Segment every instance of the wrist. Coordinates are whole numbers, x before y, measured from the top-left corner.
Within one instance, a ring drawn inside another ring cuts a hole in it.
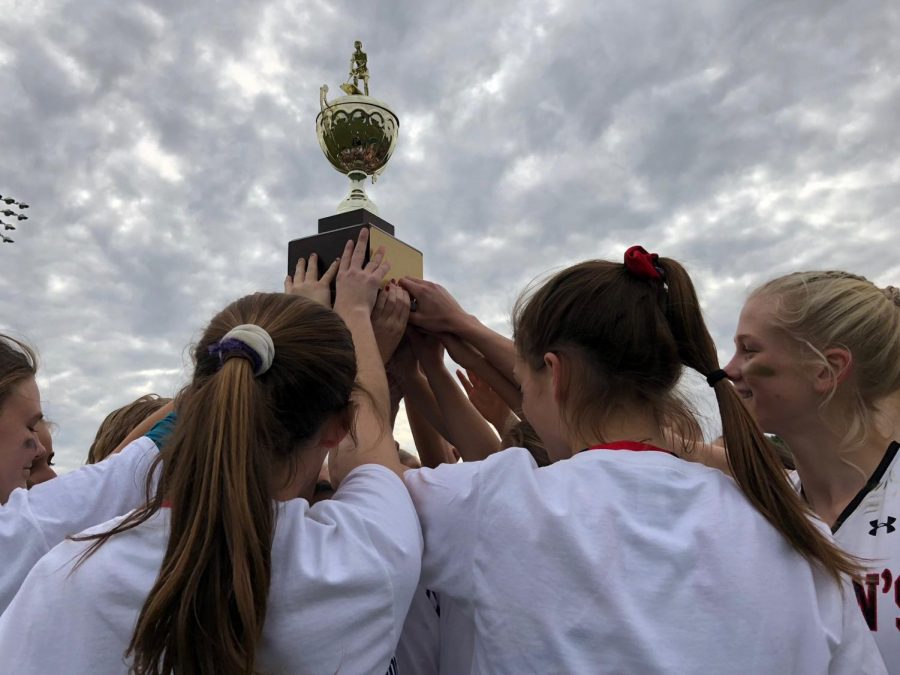
[[[461,313],[451,323],[451,332],[468,341],[470,337],[479,333],[483,326],[479,319],[473,314]]]

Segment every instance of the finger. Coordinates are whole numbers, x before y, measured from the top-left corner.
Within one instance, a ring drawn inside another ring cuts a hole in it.
[[[382,288],[378,293],[376,299],[375,305],[373,311],[373,316],[379,316],[385,313],[385,306],[388,300],[388,291]]]
[[[343,252],[340,258],[339,269],[341,272],[345,272],[350,269],[352,256],[355,252],[354,247],[354,243],[352,240],[348,240],[345,245]]]
[[[331,284],[337,273],[339,266],[340,259],[333,261],[320,280],[322,284]]]
[[[318,280],[318,257],[316,253],[312,253],[309,258],[309,267],[307,271],[309,275],[304,279],[306,280],[314,282]]]
[[[300,257],[296,263],[294,277],[298,283],[305,281],[306,261],[304,257]]]
[[[474,388],[472,384],[461,370],[457,369],[456,372],[457,377],[462,385],[467,394],[467,395],[471,395]]]
[[[359,233],[355,248],[352,251],[351,265],[355,268],[362,270],[366,252],[368,248],[367,244],[369,237],[369,232],[367,228],[362,228]]]
[[[284,282],[284,294],[290,294],[293,286],[293,280],[290,275],[286,275]]]
[[[375,251],[371,252],[370,259],[364,269],[368,272],[374,272],[382,262],[385,256],[385,250],[383,246],[379,246]]]
[[[392,287],[396,301],[397,313],[398,317],[404,322],[408,321],[408,317],[410,310],[410,295],[398,285],[394,284]]]
[[[474,387],[480,387],[484,385],[484,383],[478,375],[473,371],[467,370],[466,373]]]
[[[402,288],[408,292],[413,296],[416,296],[417,292],[423,288],[422,281],[412,277],[402,277],[398,282]]]

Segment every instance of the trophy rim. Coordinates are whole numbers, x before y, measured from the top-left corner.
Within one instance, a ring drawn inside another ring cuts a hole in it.
[[[316,125],[318,126],[319,121],[323,114],[333,108],[340,107],[346,103],[361,103],[380,108],[391,115],[394,119],[399,131],[400,120],[394,111],[381,101],[372,97],[361,95],[345,95],[327,103],[326,107],[319,112],[316,117]]]

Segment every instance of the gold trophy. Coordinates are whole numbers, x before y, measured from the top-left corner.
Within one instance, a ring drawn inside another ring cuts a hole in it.
[[[374,182],[384,169],[396,146],[399,132],[399,121],[395,113],[384,103],[369,96],[369,74],[366,54],[360,41],[356,41],[348,78],[340,87],[345,94],[331,102],[327,100],[328,86],[320,87],[320,111],[316,119],[316,129],[320,147],[328,160],[336,170],[347,175],[351,182],[350,192],[337,208],[337,214],[318,220],[319,234],[290,241],[288,256],[288,274],[293,274],[297,260],[301,257],[308,258],[312,252],[317,253],[320,275],[330,262],[340,255],[347,240],[356,238],[362,226],[370,229],[369,252],[384,245],[391,265],[389,275],[393,278],[411,276],[419,278],[423,276],[422,253],[394,237],[394,227],[379,216],[377,207],[366,195],[364,184],[368,177]],[[364,90],[358,89],[361,81]]]

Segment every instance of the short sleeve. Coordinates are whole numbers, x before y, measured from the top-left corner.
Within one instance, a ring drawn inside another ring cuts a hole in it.
[[[164,447],[174,428],[177,417],[177,413],[173,411],[155,423],[146,435],[160,450]]]
[[[425,543],[421,582],[424,587],[462,601],[471,600],[473,595],[472,564],[479,525],[480,487],[483,462],[472,462],[406,471],[404,480],[412,498],[421,523]]]

